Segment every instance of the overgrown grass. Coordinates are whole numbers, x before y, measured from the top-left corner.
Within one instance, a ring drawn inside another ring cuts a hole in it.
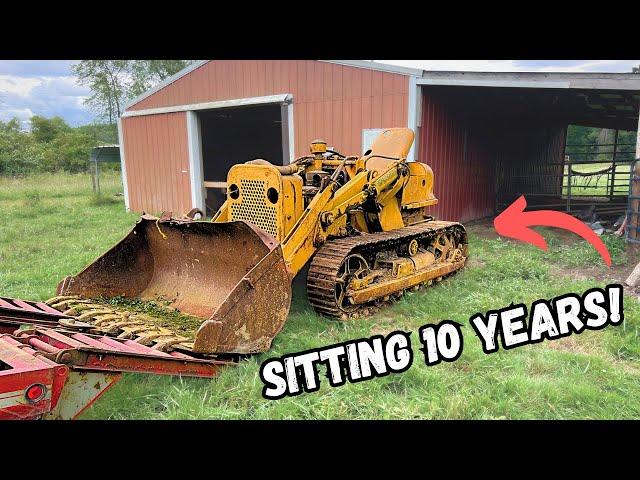
[[[123,197],[114,195],[122,192],[119,174],[105,174],[102,179],[103,196],[115,201],[96,202],[89,175],[85,174],[74,175],[60,173],[56,174],[41,174],[18,179],[0,177],[0,211],[4,214],[0,232],[0,293],[32,299],[44,299],[54,295],[56,283],[67,275],[74,274],[100,254],[110,245],[121,239],[134,223],[137,216],[126,212],[123,206]]]
[[[625,322],[620,326],[488,355],[484,354],[467,320],[474,314],[518,302],[527,304],[539,298],[548,298],[567,292],[579,292],[605,283],[594,280],[576,281],[555,272],[577,266],[596,265],[599,273],[607,272],[596,252],[584,242],[568,243],[552,229],[542,231],[551,246],[547,252],[506,240],[489,238],[482,227],[470,227],[471,260],[465,270],[431,289],[406,295],[400,302],[370,318],[340,323],[317,316],[307,304],[301,280],[294,283],[294,300],[290,317],[269,352],[223,369],[215,380],[128,374],[84,414],[82,418],[143,419],[388,418],[640,418],[640,306],[636,299],[625,297]],[[0,232],[0,293],[39,300],[53,295],[56,284],[63,276],[73,274],[127,233],[137,216],[124,212],[121,196],[116,203],[93,204],[89,176],[54,175],[12,181],[0,179],[0,209],[7,215]],[[415,360],[408,372],[337,388],[328,387],[326,377],[321,375],[321,391],[271,402],[261,398],[262,385],[258,375],[260,363],[267,358],[398,329],[413,331]],[[456,320],[464,325],[464,353],[458,361],[427,368],[421,361],[416,328],[444,319]],[[625,263],[627,255],[623,241],[605,237],[615,264]],[[118,177],[102,180],[106,196],[121,190]],[[26,193],[37,191],[40,200],[32,200]]]

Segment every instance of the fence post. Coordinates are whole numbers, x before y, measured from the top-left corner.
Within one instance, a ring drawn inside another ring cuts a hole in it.
[[[96,182],[97,190],[97,194],[100,195],[100,185],[99,170],[99,166],[97,158],[96,158],[95,162]]]
[[[614,141],[613,154],[612,159],[611,182],[609,195],[610,201],[613,200],[615,183],[616,167],[616,162],[618,143],[619,134],[619,130],[617,129],[615,130]]]
[[[570,156],[566,159],[566,163],[568,170],[568,174],[567,195],[567,199],[566,210],[569,214],[571,210],[571,204],[570,206],[571,198],[571,185],[572,181],[571,162],[571,158]]]

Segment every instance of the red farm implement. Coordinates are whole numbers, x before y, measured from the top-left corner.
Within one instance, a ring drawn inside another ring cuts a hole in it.
[[[27,301],[0,297],[0,419],[74,419],[119,380],[123,372],[147,373],[163,375],[177,375],[199,377],[214,377],[220,366],[230,362],[207,358],[199,358],[188,353],[175,351],[167,352],[158,350],[130,339],[115,338],[105,335],[97,335],[70,330],[61,327],[59,321],[70,317],[44,303]]]

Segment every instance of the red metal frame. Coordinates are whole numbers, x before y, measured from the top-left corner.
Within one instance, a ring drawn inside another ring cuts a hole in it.
[[[220,367],[233,362],[207,358],[200,358],[185,352],[163,352],[128,339],[121,339],[49,327],[56,325],[59,318],[66,318],[62,313],[44,304],[0,297],[0,419],[32,419],[58,415],[67,419],[59,412],[69,412],[68,418],[74,418],[94,402],[119,379],[122,372],[149,373],[163,375],[179,375],[210,378],[216,375]],[[43,397],[31,403],[26,396],[27,389],[34,385],[41,385],[45,390]],[[84,373],[101,379],[101,387],[88,391],[87,385],[81,381]],[[17,329],[21,325],[30,325],[28,329]]]
[[[19,341],[39,350],[50,359],[61,364],[67,364],[77,370],[134,372],[139,373],[151,373],[161,375],[181,375],[199,377],[214,377],[220,366],[229,363],[220,360],[202,359],[185,353],[174,351],[169,353],[163,352],[130,340],[114,338],[102,335],[96,335],[46,328],[37,328],[32,330],[24,330],[17,332],[15,338]]]
[[[58,401],[69,371],[67,366],[57,364],[30,347],[21,343],[10,335],[4,334],[0,336],[0,419],[30,419],[39,417],[56,407]],[[26,390],[33,385],[41,385],[46,390],[43,398],[33,403],[26,398]]]
[[[0,321],[8,325],[27,323],[42,325],[55,326],[58,324],[58,320],[62,318],[70,318],[61,312],[43,302],[36,302],[6,297],[0,297]]]

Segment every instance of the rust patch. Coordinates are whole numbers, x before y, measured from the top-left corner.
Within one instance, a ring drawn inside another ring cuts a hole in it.
[[[132,231],[121,241],[74,277],[67,277],[58,286],[58,295],[95,299],[121,297],[144,301],[166,300],[169,307],[189,316],[199,319],[192,348],[197,353],[257,353],[265,350],[286,321],[291,303],[291,284],[280,246],[271,237],[242,221],[216,223],[183,219],[164,219],[143,215]],[[187,332],[172,325],[168,330],[162,325],[147,341],[166,344],[171,343],[173,330],[179,334]],[[112,318],[102,320],[112,322],[116,334],[124,333],[123,326],[135,330],[138,326],[135,321],[144,319],[140,313],[120,321]],[[98,311],[92,318],[100,322]],[[219,324],[213,332],[209,326],[214,324]]]

